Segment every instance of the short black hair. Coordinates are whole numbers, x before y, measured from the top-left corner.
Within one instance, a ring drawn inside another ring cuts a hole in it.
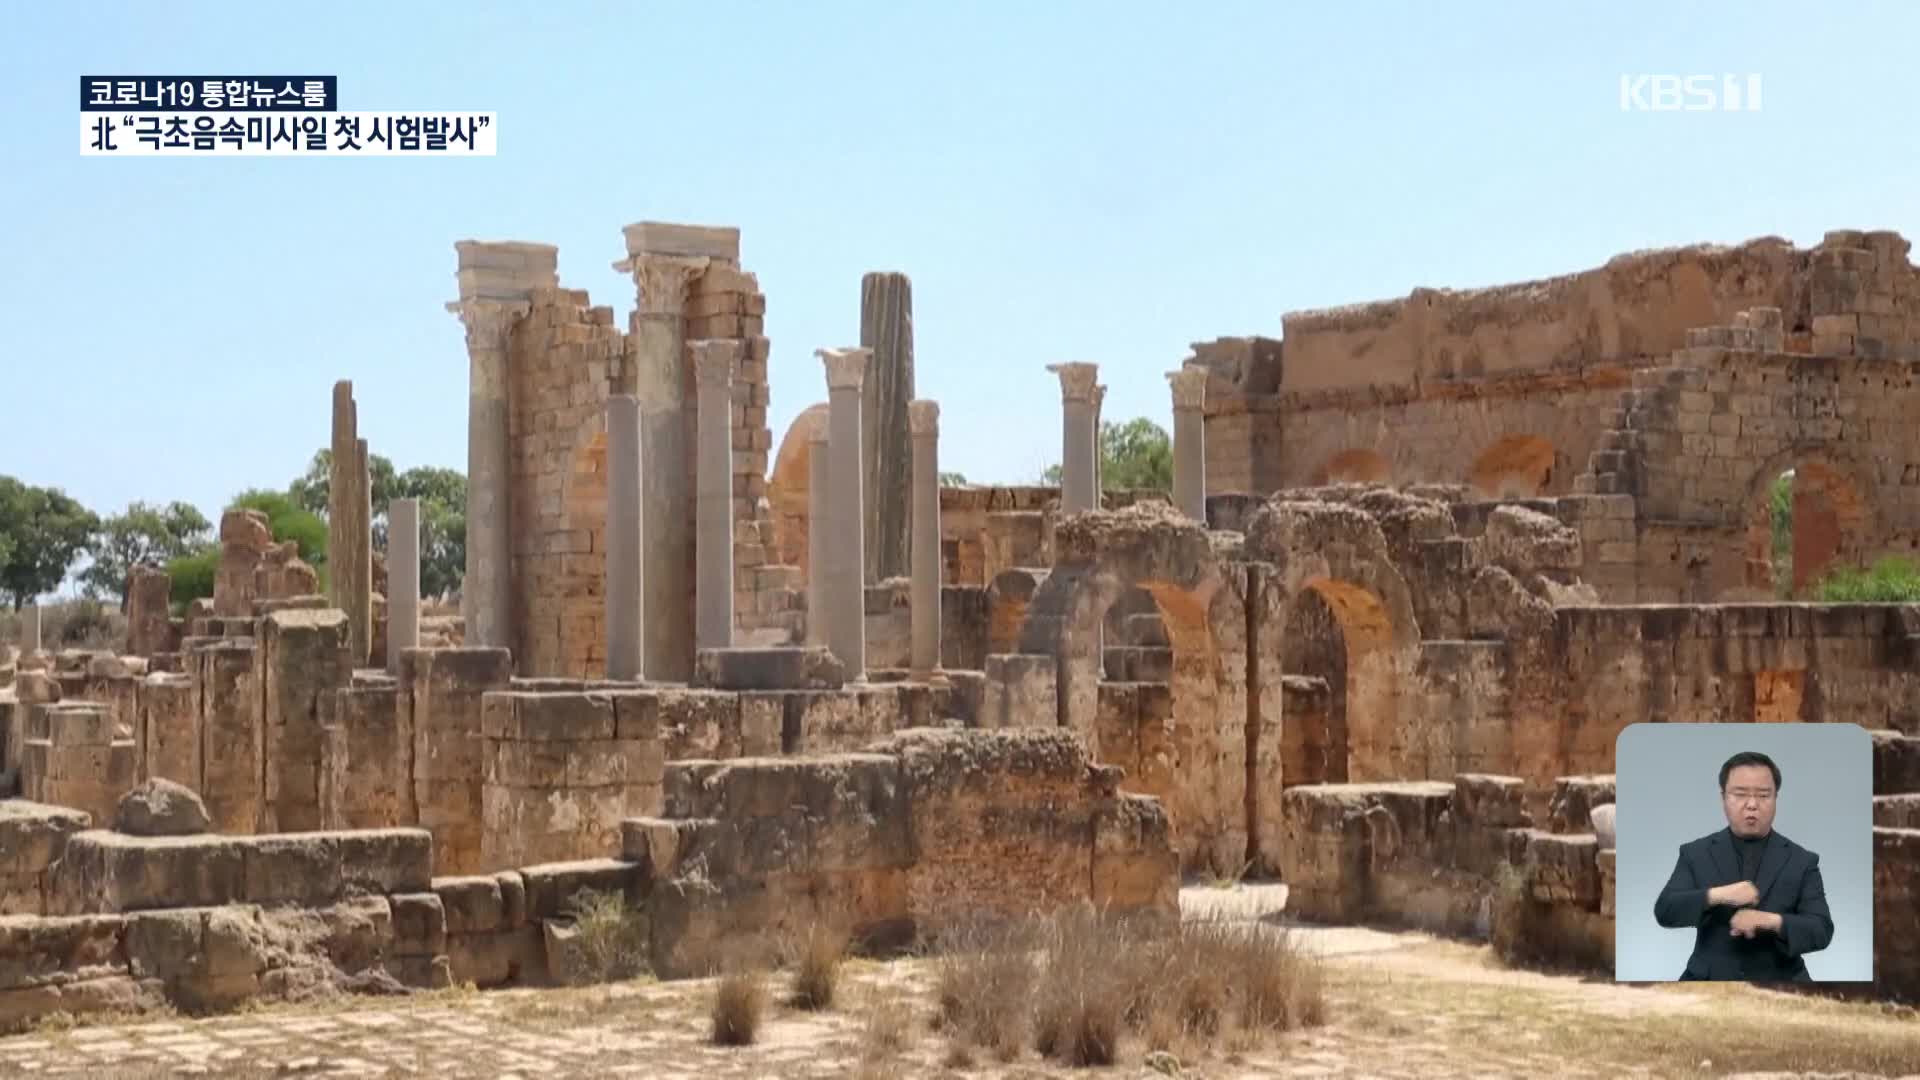
[[[1719,773],[1719,783],[1722,790],[1726,787],[1727,779],[1732,769],[1742,766],[1763,765],[1771,771],[1776,792],[1782,788],[1781,771],[1772,759],[1763,753],[1752,751],[1741,751],[1728,759],[1721,767]]]

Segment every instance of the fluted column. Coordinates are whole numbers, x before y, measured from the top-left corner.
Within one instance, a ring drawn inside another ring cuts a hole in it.
[[[461,590],[465,643],[470,646],[510,647],[511,579],[511,541],[509,507],[510,455],[508,420],[508,350],[512,326],[531,309],[527,302],[462,300],[446,305],[464,323],[470,363],[469,392],[465,568]]]
[[[861,680],[865,675],[864,533],[862,451],[861,435],[862,387],[870,350],[859,348],[817,350],[824,363],[829,388],[830,436],[829,528],[822,534],[828,545],[828,577],[824,599],[830,613],[827,643],[844,668],[848,680]]]
[[[418,646],[421,598],[420,589],[420,545],[419,504],[417,498],[394,499],[389,505],[387,535],[387,625],[385,666],[389,673],[398,675],[401,652]]]
[[[809,472],[808,562],[807,571],[807,644],[824,645],[829,639],[826,588],[830,572],[828,566],[831,479],[829,425],[823,424],[810,434],[808,446]]]
[[[704,340],[691,343],[697,384],[696,569],[695,580],[696,644],[699,649],[727,648],[732,644],[734,592],[732,440],[732,376],[741,354],[741,343],[733,340]]]
[[[637,680],[645,676],[643,637],[646,613],[644,592],[643,539],[646,520],[643,507],[644,463],[642,455],[642,424],[639,398],[624,394],[610,396],[607,406],[607,507],[605,587],[607,648],[606,669],[608,679]]]
[[[909,561],[910,506],[910,463],[908,403],[915,396],[911,282],[903,272],[877,272],[864,275],[861,282],[861,346],[872,350],[870,369],[864,381],[862,416],[866,579],[870,583],[907,574]]]
[[[1204,423],[1203,413],[1207,372],[1201,368],[1184,368],[1166,375],[1171,387],[1173,412],[1174,502],[1177,509],[1204,526],[1206,522]]]
[[[941,559],[938,461],[937,453],[939,404],[929,400],[910,401],[908,411],[912,448],[912,518],[911,551],[910,665],[912,678],[929,680],[941,666]]]
[[[643,515],[648,525],[643,544],[644,632],[644,668],[652,680],[685,682],[691,677],[694,634],[692,569],[694,560],[691,441],[692,409],[686,400],[685,303],[689,283],[708,266],[708,258],[642,254],[616,265],[631,271],[637,291],[634,332],[640,336],[635,384],[641,404],[642,456],[647,465],[643,486]]]
[[[1096,486],[1097,436],[1095,425],[1095,390],[1099,366],[1091,363],[1063,363],[1048,366],[1048,370],[1057,374],[1061,385],[1063,408],[1063,442],[1061,464],[1061,511],[1071,513],[1098,508],[1098,494]]]

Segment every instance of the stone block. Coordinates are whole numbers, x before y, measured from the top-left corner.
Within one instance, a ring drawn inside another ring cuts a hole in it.
[[[616,731],[614,701],[606,694],[542,692],[529,693],[496,691],[486,694],[483,699],[481,732],[486,738],[546,742],[613,739]]]
[[[739,229],[735,227],[720,227],[651,222],[637,222],[622,229],[628,255],[673,255],[717,258],[738,264],[739,259]]]
[[[826,647],[819,646],[789,646],[785,647],[705,649],[696,651],[692,685],[698,687],[742,691],[822,689],[839,689],[845,682],[844,668]]]
[[[168,907],[215,906],[239,902],[246,896],[246,858],[241,839],[213,836],[142,838],[94,830],[72,835],[50,881],[49,904],[63,913],[126,912]]]
[[[247,838],[243,845],[245,884],[243,899],[256,904],[291,904],[308,907],[325,905],[339,898],[343,889],[343,861],[339,833],[310,833],[290,835],[270,835]]]
[[[444,954],[447,937],[447,920],[441,897],[435,892],[395,894],[389,897],[392,916],[394,955],[405,957],[432,957]]]
[[[342,887],[386,894],[429,891],[434,870],[433,841],[429,832],[418,827],[344,831],[333,834],[340,853]]]
[[[1494,827],[1524,826],[1530,824],[1524,802],[1524,782],[1521,778],[1480,774],[1459,774],[1456,778],[1453,808],[1455,816],[1461,822]]]
[[[494,875],[433,878],[433,892],[439,896],[444,913],[445,931],[450,936],[499,932],[508,929],[500,879]]]
[[[1882,730],[1870,732],[1873,749],[1873,794],[1877,796],[1920,792],[1920,737]]]
[[[1541,902],[1566,903],[1589,909],[1597,909],[1600,897],[1597,838],[1591,834],[1553,834],[1533,831],[1528,838],[1526,858],[1530,865],[1533,897]]]
[[[1599,775],[1556,777],[1554,783],[1554,790],[1549,806],[1549,829],[1555,833],[1591,833],[1591,812],[1594,806],[1615,802],[1615,784],[1614,775]]]
[[[526,914],[529,920],[569,918],[575,897],[581,890],[592,890],[632,897],[641,879],[639,864],[608,858],[534,865],[522,868],[520,874],[525,884]]]

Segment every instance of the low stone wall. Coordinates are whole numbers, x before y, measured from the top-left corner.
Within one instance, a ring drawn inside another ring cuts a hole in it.
[[[47,909],[48,873],[63,853],[69,837],[90,827],[91,815],[81,811],[18,799],[0,799],[0,915],[43,914]]]

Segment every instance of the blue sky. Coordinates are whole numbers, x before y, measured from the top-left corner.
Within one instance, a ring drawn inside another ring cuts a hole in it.
[[[1170,417],[1165,379],[1196,339],[1279,331],[1282,312],[1406,294],[1415,285],[1468,287],[1584,269],[1628,249],[1779,234],[1806,245],[1833,227],[1920,229],[1920,135],[1912,73],[1920,5],[1412,5],[1025,3],[498,4],[467,2],[306,6],[195,3],[19,5],[0,39],[0,95],[10,128],[1,153],[0,472],[61,488],[103,513],[135,500],[189,499],[211,515],[239,488],[284,485],[328,438],[329,385],[354,380],[364,436],[398,465],[465,465],[466,365],[461,327],[441,306],[455,295],[453,242],[468,238],[557,243],[562,282],[627,315],[633,284],[614,272],[623,224],[644,219],[740,226],[744,263],[768,294],[773,435],[826,391],[815,347],[857,343],[859,278],[866,270],[904,270],[914,279],[918,394],[942,402],[942,465],[979,481],[1029,481],[1058,454],[1058,393],[1048,362],[1100,362],[1110,419]],[[81,158],[75,112],[80,74],[338,74],[343,109],[481,109],[498,113],[499,156],[467,159]],[[1632,114],[1619,109],[1618,78],[1625,72],[1761,73],[1761,113]]]

